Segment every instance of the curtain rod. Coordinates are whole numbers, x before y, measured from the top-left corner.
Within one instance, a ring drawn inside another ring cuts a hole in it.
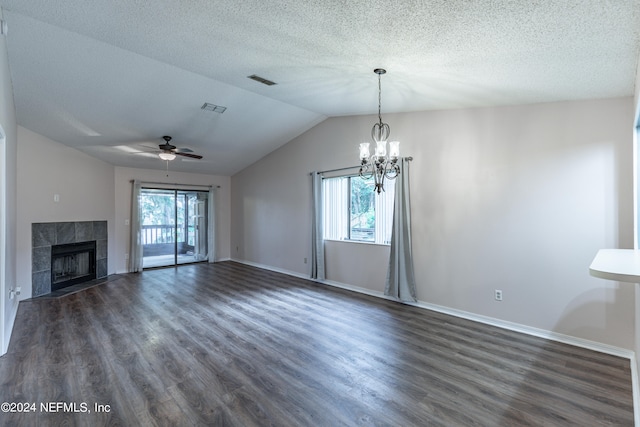
[[[359,165],[355,166],[353,166],[340,168],[329,170],[322,171],[318,171],[317,173],[322,174],[327,173],[340,171],[358,168],[361,166]],[[313,175],[314,172],[310,172],[309,175]]]
[[[322,171],[318,171],[317,173],[321,174],[333,172],[337,172],[339,171],[353,169],[358,168],[362,165],[355,165],[357,166],[353,166],[347,167],[334,169]],[[408,161],[412,161],[414,159],[411,157],[405,157],[404,159]],[[311,171],[309,175],[313,175],[313,171],[312,173]]]
[[[213,185],[189,184],[173,183],[162,182],[140,181],[141,184],[162,185],[173,185],[191,187],[198,187],[213,188],[211,187],[221,188],[220,184],[215,186]],[[136,180],[130,180],[131,184],[132,183]]]

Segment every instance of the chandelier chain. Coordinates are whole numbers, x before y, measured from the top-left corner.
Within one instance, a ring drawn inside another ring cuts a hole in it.
[[[378,87],[379,91],[378,96],[378,113],[379,121],[380,125],[382,125],[381,110],[381,74],[378,74]]]

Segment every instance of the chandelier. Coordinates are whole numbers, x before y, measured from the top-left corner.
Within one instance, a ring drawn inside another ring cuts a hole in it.
[[[390,129],[388,124],[382,122],[381,113],[381,75],[386,73],[386,70],[378,68],[374,70],[378,77],[378,123],[374,124],[371,132],[371,136],[376,145],[374,154],[370,155],[369,142],[362,142],[359,147],[361,164],[359,172],[360,177],[367,179],[374,177],[375,189],[379,195],[384,189],[384,178],[393,179],[400,173],[400,169],[397,163],[399,156],[399,141],[392,141],[388,142],[389,150],[387,154],[387,141],[390,133]]]

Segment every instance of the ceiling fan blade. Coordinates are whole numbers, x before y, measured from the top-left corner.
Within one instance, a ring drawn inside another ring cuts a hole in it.
[[[189,153],[181,152],[177,152],[177,151],[173,153],[180,156],[182,156],[197,159],[202,159],[203,157],[199,155]]]
[[[177,153],[193,153],[193,150],[192,150],[188,148],[184,147],[182,148],[178,148],[174,151]]]
[[[157,153],[156,154],[149,152],[138,152],[136,153],[132,153],[132,154],[145,157],[158,159],[159,157]]]
[[[143,144],[137,144],[137,146],[142,148],[143,149],[147,151],[152,151],[157,152],[158,150],[157,146],[151,146]]]
[[[199,159],[195,159],[184,157],[182,157],[178,159],[181,162],[190,163],[207,164],[212,164],[215,163],[209,160]]]

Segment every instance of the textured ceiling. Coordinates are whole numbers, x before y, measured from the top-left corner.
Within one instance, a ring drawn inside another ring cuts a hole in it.
[[[383,112],[516,104],[632,95],[640,46],[640,1],[631,0],[498,1],[494,0],[370,1],[237,0],[233,1],[64,0],[0,0],[9,29],[7,40],[19,124],[52,139],[77,148],[116,165],[162,169],[166,165],[155,157],[134,153],[161,142],[161,135],[172,134],[176,145],[189,147],[206,158],[201,161],[171,162],[173,170],[231,175],[330,116],[372,113],[377,109],[377,84],[372,68],[383,67],[389,71],[383,78]],[[223,115],[199,110],[204,101],[228,107]],[[268,87],[245,78],[253,73],[279,83]]]

